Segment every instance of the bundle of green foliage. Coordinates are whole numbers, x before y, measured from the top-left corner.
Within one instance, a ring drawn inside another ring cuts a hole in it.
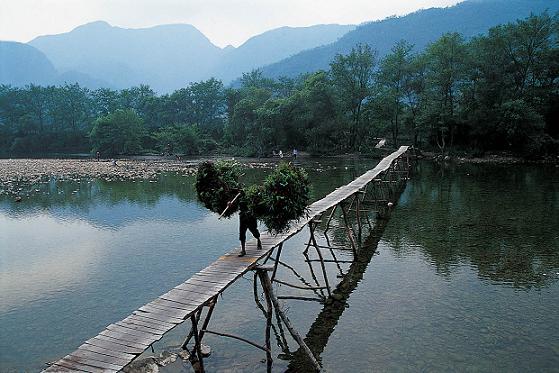
[[[235,163],[222,161],[216,163],[208,161],[200,164],[198,168],[196,183],[196,189],[199,200],[203,203],[205,207],[214,212],[220,214],[226,209],[228,202],[233,200],[240,191],[242,187],[239,181],[241,173],[240,168]],[[238,200],[225,212],[224,217],[229,217],[237,211],[238,207]]]
[[[225,210],[229,201],[236,200],[225,213],[224,217],[230,217],[238,210],[240,200],[245,201],[250,212],[259,220],[264,222],[270,232],[275,233],[280,233],[289,229],[291,220],[297,220],[305,213],[310,197],[310,193],[308,176],[304,170],[286,162],[280,164],[264,181],[263,185],[254,185],[243,188],[239,180],[241,173],[237,164],[229,162],[204,162],[199,165],[196,183],[196,188],[199,200],[203,203],[205,207],[214,212],[220,214]],[[240,197],[235,200],[235,196],[241,191]]]
[[[290,163],[285,162],[279,164],[276,168],[265,180],[262,186],[249,188],[245,193],[249,209],[253,212],[258,219],[264,222],[270,232],[275,233],[280,233],[289,229],[289,222],[300,218],[306,211],[310,198],[309,180],[306,172]]]

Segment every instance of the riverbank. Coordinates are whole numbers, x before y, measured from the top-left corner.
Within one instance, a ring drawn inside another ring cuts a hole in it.
[[[164,159],[160,157],[146,158],[138,158],[98,161],[91,159],[0,159],[0,194],[5,194],[17,196],[24,192],[22,185],[32,185],[47,182],[55,177],[57,181],[72,180],[78,180],[85,178],[98,179],[108,181],[143,180],[153,180],[162,172],[174,172],[185,176],[195,174],[198,164],[202,161],[209,158],[199,158],[186,160]],[[269,159],[263,160],[249,159],[236,159],[247,168],[270,168],[279,160]]]
[[[496,154],[488,154],[481,157],[468,156],[461,154],[450,156],[443,156],[439,153],[422,151],[420,157],[424,159],[442,162],[442,161],[449,162],[463,163],[480,164],[559,164],[559,156],[543,158],[541,159],[528,159],[504,153]]]
[[[18,184],[25,183],[33,184],[47,181],[53,177],[59,180],[72,180],[84,177],[95,178],[110,181],[121,180],[152,179],[162,172],[176,172],[186,175],[195,173],[197,163],[165,160],[150,161],[140,160],[131,160],[103,161],[76,159],[0,159],[0,189],[9,194],[18,194]]]

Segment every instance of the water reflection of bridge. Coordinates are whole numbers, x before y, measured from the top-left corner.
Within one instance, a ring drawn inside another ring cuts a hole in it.
[[[308,365],[309,369],[320,370],[319,356],[344,309],[347,299],[360,280],[374,252],[391,206],[395,201],[409,175],[411,161],[408,147],[404,146],[380,161],[376,167],[309,206],[308,216],[292,224],[290,230],[280,235],[263,234],[261,238],[263,249],[257,250],[255,241],[247,242],[247,256],[238,257],[238,249],[233,250],[173,289],[135,311],[125,319],[110,325],[98,335],[88,340],[75,351],[52,364],[46,371],[84,371],[89,372],[118,371],[125,367],[165,334],[188,318],[191,322],[191,331],[182,345],[186,350],[192,340],[191,360],[196,371],[204,371],[201,347],[204,334],[210,333],[246,342],[266,352],[268,372],[272,367],[271,335],[273,331],[282,350],[288,353],[286,330],[299,345],[299,349],[292,356],[291,368]],[[219,294],[248,271],[254,271],[254,299],[266,318],[265,342],[264,346],[241,337],[208,328]],[[321,302],[325,305],[306,337],[302,338],[283,311],[280,300],[309,300]],[[303,254],[311,278],[307,280],[281,258],[284,242],[308,227],[309,235]],[[279,266],[289,269],[301,283],[293,283],[286,279],[279,280]],[[298,294],[276,296],[273,283],[293,289]],[[340,282],[334,286],[331,269],[339,273]],[[367,240],[362,240],[364,229],[369,232]],[[299,292],[308,292],[312,296],[301,296]],[[263,299],[259,294],[259,282],[263,293]],[[276,326],[271,320],[276,314]]]

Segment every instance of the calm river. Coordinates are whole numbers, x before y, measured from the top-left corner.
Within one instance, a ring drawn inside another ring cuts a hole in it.
[[[505,371],[510,372],[559,371],[559,167],[551,166],[452,165],[445,167],[422,161],[401,195],[389,221],[364,234],[364,263],[327,263],[331,283],[342,283],[337,290],[346,302],[326,305],[316,302],[289,300],[285,304],[289,318],[319,356],[327,372]],[[33,186],[31,196],[19,203],[0,195],[0,372],[39,371],[44,363],[64,356],[112,322],[116,322],[205,267],[237,244],[237,219],[220,220],[196,202],[192,178],[166,174],[151,182],[58,181]],[[223,294],[208,328],[263,342],[265,321],[252,296],[252,276],[246,275]],[[265,371],[264,352],[233,340],[206,334],[205,341],[213,350],[205,362],[208,371]],[[319,198],[375,165],[372,160],[304,160],[313,182],[313,198]],[[302,253],[308,232],[291,239],[284,247],[283,260],[306,279],[312,278]],[[273,339],[274,370],[305,371],[305,362],[292,341],[284,352]],[[177,327],[154,346],[156,353],[179,346],[187,332],[186,325]],[[190,372],[180,360],[164,368],[163,372]],[[298,281],[292,271],[283,266],[277,276],[292,283]],[[339,228],[328,233],[332,243],[347,245]],[[246,169],[247,181],[261,180],[265,170]],[[276,291],[283,295],[313,295],[308,293],[280,286]],[[337,259],[347,261],[351,257],[338,250]]]

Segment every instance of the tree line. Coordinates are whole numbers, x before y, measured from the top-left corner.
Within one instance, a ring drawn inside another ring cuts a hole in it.
[[[406,143],[448,154],[462,150],[478,155],[488,151],[505,151],[528,157],[539,157],[559,153],[559,16],[546,13],[492,28],[486,35],[466,40],[458,33],[447,33],[419,53],[406,41],[398,42],[389,54],[381,58],[367,45],[356,45],[348,55],[336,55],[328,70],[289,78],[269,79],[259,69],[244,74],[235,87],[224,87],[221,81],[214,79],[195,83],[169,94],[158,95],[147,85],[118,91],[106,88],[91,90],[75,85],[41,87],[32,85],[21,88],[0,85],[0,153],[100,152],[104,155],[133,154],[154,152],[193,155],[219,152],[249,156],[263,156],[275,150],[296,148],[318,153],[371,152],[378,138],[387,137],[393,146]]]

